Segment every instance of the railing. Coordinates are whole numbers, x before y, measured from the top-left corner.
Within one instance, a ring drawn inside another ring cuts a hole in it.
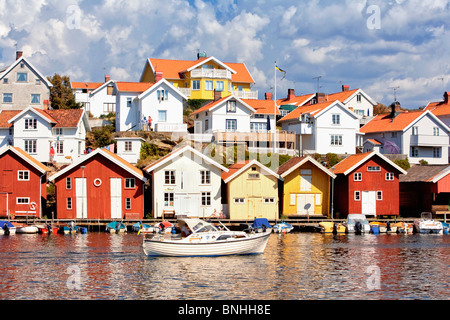
[[[235,96],[241,99],[258,99],[258,91],[253,91],[237,90],[233,90],[232,92],[234,96]]]
[[[188,97],[192,96],[191,95],[191,89],[189,88],[182,88],[178,87],[177,89],[184,95]]]
[[[217,142],[249,141],[256,142],[273,141],[273,133],[269,132],[262,133],[258,132],[214,132],[214,137]],[[281,142],[291,142],[295,143],[296,138],[296,134],[294,132],[282,131],[277,131],[275,135],[276,141]]]
[[[191,78],[207,78],[226,79],[230,79],[231,81],[231,72],[227,70],[219,69],[195,69],[191,71]]]

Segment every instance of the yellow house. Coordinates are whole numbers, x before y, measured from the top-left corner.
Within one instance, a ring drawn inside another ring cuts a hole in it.
[[[295,216],[316,215],[329,216],[330,208],[330,194],[331,180],[336,177],[333,173],[310,156],[304,157],[296,157],[291,159],[278,168],[277,173],[284,179],[283,186],[282,214],[286,216]]]
[[[229,172],[222,172],[222,179],[226,185],[226,196],[228,205],[229,219],[244,220],[259,218],[266,218],[270,220],[278,219],[279,214],[278,187],[279,176],[274,172],[256,160],[234,163],[233,165],[229,167]]]
[[[241,63],[224,63],[213,57],[198,56],[198,60],[180,60],[158,59],[151,58],[147,59],[140,81],[141,82],[156,82],[163,78],[170,82],[176,87],[185,95],[191,99],[200,99],[215,100],[214,92],[218,92],[221,98],[233,94],[239,98],[248,99],[258,99],[258,91],[250,91],[254,81],[245,64]]]

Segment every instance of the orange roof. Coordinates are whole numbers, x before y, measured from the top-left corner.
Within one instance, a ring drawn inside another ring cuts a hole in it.
[[[137,175],[142,176],[143,176],[143,171],[134,166],[119,156],[106,149],[102,149],[102,151],[106,153],[113,158],[118,162],[122,163],[124,165],[132,171],[134,171]]]
[[[352,155],[349,156],[335,165],[332,170],[334,174],[343,174],[348,170],[361,161],[367,157],[371,152],[367,152],[369,153],[363,153]]]
[[[74,89],[85,89],[94,90],[98,88],[105,83],[82,82],[71,82],[71,87]]]
[[[369,139],[366,141],[369,141],[375,145],[381,145],[383,144],[379,141],[375,139]]]
[[[281,119],[278,121],[283,121],[297,119],[302,115],[300,114],[311,114],[313,115],[321,111],[331,105],[331,104],[336,101],[329,101],[325,102],[311,105],[300,106],[298,107]]]
[[[9,128],[13,126],[13,124],[12,123],[8,123],[9,120],[21,112],[23,111],[21,110],[2,110],[0,113],[0,128]]]
[[[286,98],[282,99],[278,99],[277,102],[278,105],[288,105],[286,104],[292,105],[296,105],[298,106],[303,104],[304,103],[313,96],[315,95],[313,94],[307,94],[305,95],[295,96],[291,99]]]
[[[128,92],[140,92],[140,93],[144,92],[154,85],[154,83],[131,82],[116,82],[117,87],[119,91]]]
[[[208,103],[202,107],[193,112],[192,115],[205,111],[209,111],[210,109],[224,100],[230,97],[231,96],[227,96],[217,100],[213,101],[209,103]]]
[[[392,121],[390,114],[385,114],[376,116],[360,129],[361,134],[362,133],[381,132],[402,131],[407,127],[415,120],[425,112],[421,111],[414,111],[412,112],[402,112],[397,115]]]
[[[44,166],[41,162],[38,161],[23,150],[20,148],[11,146],[11,148],[12,148],[22,155],[28,162],[32,163],[43,171],[47,172],[51,171],[48,167]]]
[[[44,110],[34,109],[41,113],[49,118],[56,123],[54,127],[57,128],[73,128],[77,127],[79,123],[84,112],[84,109],[66,109],[48,110]]]
[[[244,102],[254,109],[255,109],[257,114],[274,114],[274,110],[278,116],[280,113],[278,109],[279,108],[275,108],[275,104],[273,100],[269,100],[249,99],[240,99]]]
[[[336,93],[330,94],[328,95],[328,99],[331,100],[337,100],[343,103],[346,100],[357,91],[360,89],[353,89],[355,90],[344,91]]]
[[[250,162],[251,161],[247,160],[243,162],[237,162],[232,165],[227,169],[230,171],[226,172],[222,172],[221,178],[223,179],[221,180],[225,180],[240,170]]]

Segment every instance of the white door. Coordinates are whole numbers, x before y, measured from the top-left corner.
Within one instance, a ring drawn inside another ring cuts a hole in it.
[[[197,194],[177,193],[174,198],[175,206],[175,213],[178,215],[185,215],[188,217],[198,217],[200,208],[199,205],[199,195]]]
[[[87,217],[87,191],[86,178],[77,178],[75,179],[76,185],[76,207],[77,219],[86,219]]]
[[[314,194],[298,194],[297,197],[297,214],[307,214],[311,215],[315,213],[314,208],[314,201],[315,197]]]
[[[360,213],[367,215],[376,215],[376,192],[374,191],[362,191],[362,196],[361,200],[362,204],[362,212]]]
[[[121,194],[122,188],[122,179],[120,178],[110,178],[111,192],[111,218],[114,219],[122,219],[122,192]]]

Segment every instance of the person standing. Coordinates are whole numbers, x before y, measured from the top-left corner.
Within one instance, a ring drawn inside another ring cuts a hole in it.
[[[142,129],[144,131],[148,130],[147,129],[147,120],[145,116],[144,116],[141,121]]]
[[[152,124],[152,120],[151,116],[149,116],[148,121],[148,130],[151,131],[152,131],[152,126],[151,128]]]

